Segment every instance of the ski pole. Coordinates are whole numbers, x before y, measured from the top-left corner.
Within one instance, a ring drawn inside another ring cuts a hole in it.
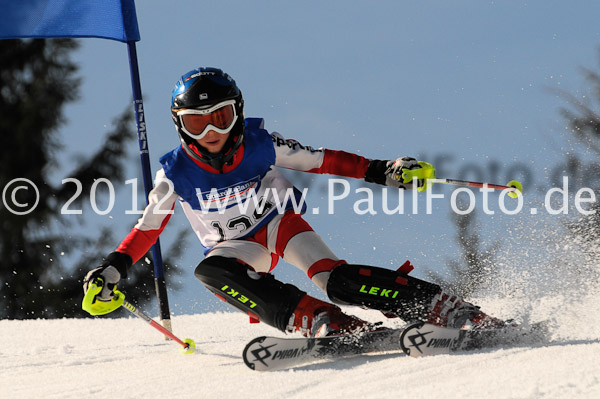
[[[505,185],[493,184],[482,182],[478,182],[454,179],[436,178],[431,182],[436,183],[454,185],[458,186],[471,187],[486,188],[501,190],[509,190],[508,195],[513,198],[515,198],[522,194],[522,184],[516,180],[512,180]]]
[[[122,306],[130,312],[148,323],[159,331],[166,336],[170,338],[182,346],[181,351],[185,354],[189,354],[195,352],[195,342],[189,338],[182,340],[177,337],[171,332],[160,324],[155,321],[150,317],[138,309],[133,305],[124,299]],[[121,292],[120,295],[124,295]]]
[[[516,198],[520,196],[523,190],[522,185],[519,181],[512,180],[505,185],[494,184],[454,179],[436,178],[435,173],[435,168],[427,162],[419,161],[418,164],[422,167],[413,169],[403,168],[402,171],[401,177],[405,183],[412,181],[416,179],[424,181],[424,184],[417,189],[421,192],[427,190],[432,184],[437,183],[454,185],[458,186],[486,188],[505,190],[509,190],[508,195],[512,198]],[[400,175],[395,179],[400,180]]]

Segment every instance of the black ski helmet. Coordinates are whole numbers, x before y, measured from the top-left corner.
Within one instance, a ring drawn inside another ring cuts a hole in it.
[[[235,153],[243,143],[244,133],[243,97],[234,80],[228,74],[217,68],[201,67],[185,73],[175,86],[172,93],[171,108],[171,114],[184,149],[190,156],[199,161],[206,163],[220,171],[226,163],[231,164]],[[231,130],[227,141],[222,150],[217,154],[212,154],[199,144],[185,132],[177,113],[180,109],[205,109],[228,100],[235,100],[234,106],[238,118]],[[188,147],[190,145],[197,149],[201,156]]]

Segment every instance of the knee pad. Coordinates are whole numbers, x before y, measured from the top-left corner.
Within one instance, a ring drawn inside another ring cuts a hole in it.
[[[195,276],[212,292],[220,298],[236,308],[248,314],[253,319],[262,321],[284,332],[289,319],[300,300],[306,293],[291,284],[282,283],[269,274],[259,274],[254,272],[249,268],[235,259],[218,256],[212,256],[204,259],[195,269]]]

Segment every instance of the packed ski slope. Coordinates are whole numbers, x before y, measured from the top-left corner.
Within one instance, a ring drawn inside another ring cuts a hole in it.
[[[210,313],[178,316],[173,318],[174,332],[181,338],[193,338],[197,344],[197,353],[190,355],[181,354],[176,343],[164,341],[157,331],[137,318],[62,320],[0,321],[0,397],[5,398],[216,398],[220,397],[299,398],[323,397],[362,398],[402,397],[413,398],[600,398],[600,321],[597,292],[587,292],[578,297],[545,297],[530,306],[525,317],[535,320],[550,318],[553,322],[551,341],[543,346],[488,349],[476,352],[417,359],[409,358],[398,353],[386,353],[327,362],[291,370],[266,373],[253,372],[242,363],[241,352],[246,342],[259,334],[279,334],[264,324],[250,325],[241,313]],[[480,301],[484,308],[501,316],[513,311],[506,306],[511,300],[497,298]],[[356,314],[371,320],[380,318],[375,311],[351,310]],[[385,324],[398,325],[393,319]]]

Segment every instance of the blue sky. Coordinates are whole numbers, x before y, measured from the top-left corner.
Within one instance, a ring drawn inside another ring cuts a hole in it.
[[[523,178],[520,169],[530,171],[530,192],[551,186],[550,173],[571,146],[563,134],[565,124],[557,111],[565,102],[552,90],[563,89],[581,96],[587,91],[579,67],[597,67],[600,32],[597,23],[600,5],[591,1],[426,1],[385,1],[363,2],[331,1],[233,1],[205,2],[179,0],[168,2],[136,1],[141,38],[137,45],[153,169],[158,168],[158,157],[179,144],[169,113],[170,93],[176,81],[185,72],[199,66],[218,66],[234,76],[246,99],[246,116],[265,117],[266,128],[313,146],[347,150],[370,158],[391,159],[408,154],[439,165],[438,177],[488,179],[501,185],[513,178]],[[409,258],[419,267],[441,268],[456,252],[447,203],[440,201],[432,215],[357,216],[352,212],[352,200],[337,208],[334,215],[309,215],[307,219],[339,256],[351,261],[394,267]],[[76,56],[83,80],[81,101],[66,108],[68,123],[61,136],[67,152],[90,153],[98,146],[112,119],[130,104],[131,92],[126,48],[122,43],[88,38]],[[178,261],[185,274],[185,291],[171,297],[171,310],[178,313],[222,308],[193,277],[193,268],[202,258],[200,245],[190,236],[184,258]],[[114,212],[96,221],[113,226],[118,236],[125,236],[136,217],[121,217],[131,203],[130,186],[122,185]],[[498,216],[480,218],[483,236],[491,240],[518,224],[536,223],[529,214],[510,218]],[[277,269],[277,276],[312,291],[307,279],[282,262]],[[160,240],[170,244],[175,231],[188,224],[179,210]],[[327,207],[324,192],[314,189],[309,195],[310,206]],[[132,143],[132,160],[126,179],[139,177],[136,143]],[[58,180],[66,178],[72,158],[66,156],[53,176]],[[327,181],[318,176],[312,187],[323,187]],[[539,195],[532,193],[526,201],[539,201]]]

